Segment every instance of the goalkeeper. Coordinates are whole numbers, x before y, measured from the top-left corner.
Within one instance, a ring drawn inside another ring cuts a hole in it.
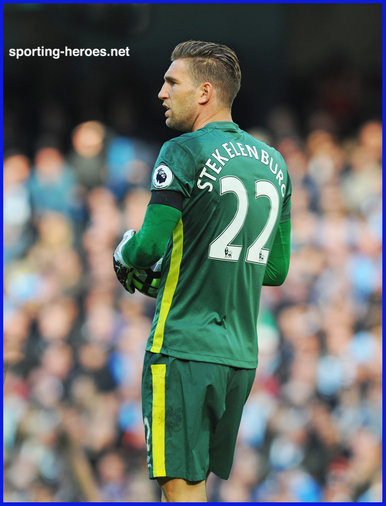
[[[164,106],[167,126],[185,133],[163,144],[152,175],[152,194],[141,229],[127,231],[114,254],[114,268],[121,283],[131,294],[136,289],[150,296],[157,296],[155,314],[146,347],[142,380],[142,405],[147,451],[149,477],[157,480],[163,492],[163,500],[169,502],[206,502],[206,479],[211,471],[224,479],[229,478],[242,411],[254,381],[258,355],[257,323],[261,286],[282,284],[288,272],[290,252],[290,214],[291,184],[285,163],[279,152],[240,129],[231,116],[232,103],[240,88],[241,72],[236,54],[225,45],[198,41],[179,43],[171,55],[171,63],[158,96]]]

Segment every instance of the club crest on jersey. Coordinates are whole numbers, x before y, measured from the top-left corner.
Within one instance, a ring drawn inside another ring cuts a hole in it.
[[[168,187],[171,183],[173,179],[173,174],[170,168],[165,165],[159,165],[155,170],[153,176],[153,185],[155,188],[159,188],[163,189]]]

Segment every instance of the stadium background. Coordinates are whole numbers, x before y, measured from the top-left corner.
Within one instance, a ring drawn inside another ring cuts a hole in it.
[[[233,110],[234,122],[277,147],[285,158],[293,181],[292,256],[289,278],[281,288],[263,288],[259,326],[260,362],[255,383],[243,416],[231,478],[226,482],[211,476],[208,486],[211,501],[381,501],[381,145],[381,4],[228,5],[224,4],[5,4],[4,13],[4,357],[9,366],[4,386],[4,501],[109,501],[158,501],[158,488],[147,479],[144,438],[140,412],[140,381],[143,350],[155,305],[140,294],[127,295],[115,279],[110,255],[125,228],[139,228],[149,196],[148,187],[152,166],[161,144],[176,134],[166,128],[157,95],[174,44],[190,38],[224,42],[237,50],[243,73],[242,88]],[[130,46],[129,58],[9,58],[9,47],[109,48]]]

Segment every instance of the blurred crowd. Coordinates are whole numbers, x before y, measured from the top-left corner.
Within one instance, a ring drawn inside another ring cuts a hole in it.
[[[154,301],[140,294],[129,295],[116,280],[112,265],[112,253],[127,228],[139,229],[148,203],[151,173],[158,149],[139,138],[118,135],[100,121],[86,121],[73,128],[70,149],[64,152],[53,142],[40,143],[32,158],[17,150],[4,153],[4,357],[7,368],[4,385],[4,500],[9,502],[160,501],[158,486],[148,479],[140,394],[142,358],[155,307]],[[260,355],[256,378],[243,414],[231,476],[227,482],[211,475],[208,482],[209,501],[324,502],[381,501],[381,412],[382,381],[381,302],[381,238],[382,206],[381,181],[382,129],[380,121],[365,121],[353,136],[341,139],[331,118],[314,116],[307,134],[300,134],[293,112],[283,107],[271,112],[265,128],[253,128],[250,133],[275,146],[286,160],[293,184],[292,213],[292,255],[289,275],[283,287],[263,287],[258,327]]]

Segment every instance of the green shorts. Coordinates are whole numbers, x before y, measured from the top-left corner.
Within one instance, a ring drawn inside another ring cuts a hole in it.
[[[205,479],[209,470],[224,479],[228,478],[231,470],[236,440],[243,408],[252,387],[255,375],[255,369],[243,369],[217,364],[183,360],[160,354],[146,352],[144,362],[142,381],[142,407],[147,449],[147,459],[150,478],[163,477],[182,478],[188,481],[200,481]]]

